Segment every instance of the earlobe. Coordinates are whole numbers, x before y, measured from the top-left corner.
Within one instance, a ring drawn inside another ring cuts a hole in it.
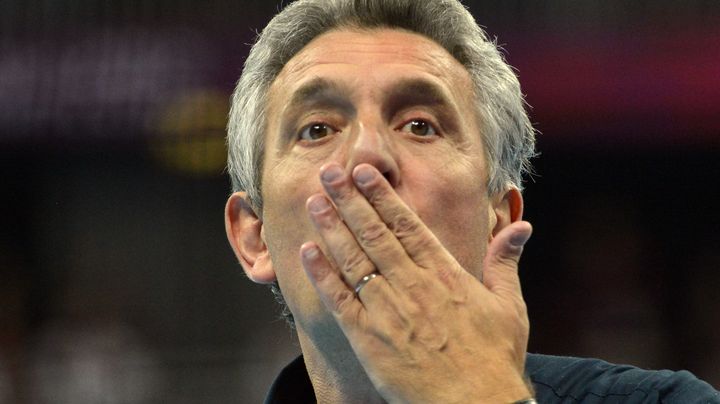
[[[263,236],[263,221],[257,217],[250,204],[245,192],[236,192],[229,197],[225,207],[225,225],[227,238],[235,254],[247,276],[256,283],[270,283],[276,280],[275,274],[269,252]]]
[[[491,238],[495,236],[502,229],[512,223],[517,221],[522,220],[524,202],[522,195],[517,188],[511,188],[503,194],[500,194],[491,199],[490,216]]]

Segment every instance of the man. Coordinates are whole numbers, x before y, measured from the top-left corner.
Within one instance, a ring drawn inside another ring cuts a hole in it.
[[[540,402],[720,402],[718,392],[686,372],[647,372],[597,361],[525,354],[530,328],[516,270],[521,252],[532,231],[529,223],[522,221],[521,179],[534,152],[534,133],[525,111],[518,80],[468,12],[455,0],[422,1],[408,0],[300,0],[287,7],[268,24],[251,51],[233,97],[229,128],[229,168],[235,191],[225,209],[228,239],[246,274],[255,282],[276,284],[296,326],[303,355],[278,377],[267,402],[433,402]]]

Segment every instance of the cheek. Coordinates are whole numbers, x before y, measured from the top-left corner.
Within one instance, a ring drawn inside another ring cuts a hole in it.
[[[278,269],[287,268],[290,264],[293,268],[299,265],[297,254],[300,246],[306,239],[311,225],[305,210],[305,201],[314,191],[307,185],[311,179],[297,171],[288,171],[286,176],[276,171],[273,175],[265,175],[263,179],[263,201],[264,209],[263,214],[264,228],[267,235],[266,239],[274,265]]]
[[[425,191],[415,204],[419,215],[445,247],[467,271],[477,276],[480,272],[488,241],[488,200],[484,181],[480,178],[476,181],[458,181],[458,178],[434,177],[431,181],[425,180]]]
[[[311,193],[307,186],[303,187],[298,184],[307,184],[307,179],[303,180],[286,177],[295,181],[276,182],[264,188],[263,193],[265,205],[264,216],[264,228],[267,235],[266,239],[273,267],[285,300],[294,315],[297,324],[302,324],[306,322],[306,313],[319,312],[319,304],[300,262],[299,253],[300,246],[306,241],[315,239],[312,225],[305,211],[305,202]]]

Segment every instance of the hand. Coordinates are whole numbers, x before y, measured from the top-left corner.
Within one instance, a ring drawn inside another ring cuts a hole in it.
[[[406,206],[382,175],[372,166],[364,163],[354,168],[352,178],[333,162],[320,170],[324,186],[335,207],[321,194],[310,196],[307,207],[330,256],[326,256],[315,242],[306,242],[301,249],[302,263],[324,304],[335,317],[376,389],[388,402],[510,402],[531,396],[523,380],[524,365],[529,329],[529,323],[517,272],[518,260],[532,229],[528,222],[515,222],[499,232],[489,246],[484,262],[483,283],[465,271],[415,213]],[[356,296],[354,287],[362,277],[374,272],[381,274],[368,282]]]

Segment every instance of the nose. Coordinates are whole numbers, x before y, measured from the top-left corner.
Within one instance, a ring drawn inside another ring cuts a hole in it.
[[[388,181],[394,189],[400,182],[400,172],[395,153],[393,149],[391,140],[386,133],[381,130],[374,129],[360,124],[359,127],[349,146],[347,164],[346,168],[349,173],[356,166],[363,163],[369,164],[375,167]]]

